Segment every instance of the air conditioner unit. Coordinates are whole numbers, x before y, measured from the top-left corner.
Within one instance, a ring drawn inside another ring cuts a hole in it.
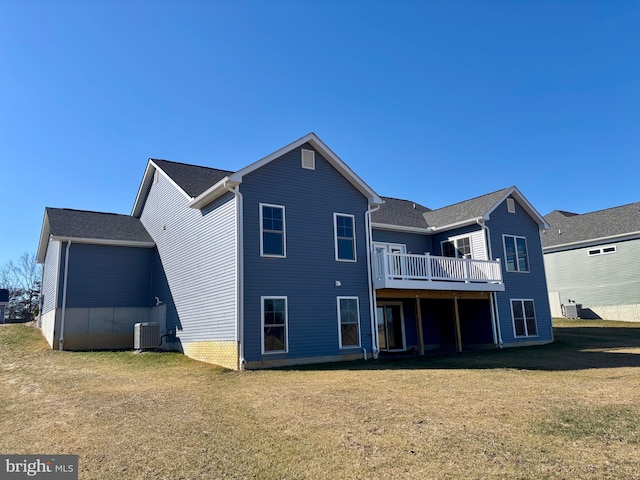
[[[134,326],[134,349],[137,350],[151,349],[159,347],[160,331],[159,323],[155,322],[145,322],[143,323],[136,323]]]
[[[563,312],[565,317],[571,319],[576,319],[580,317],[581,309],[581,304],[577,304],[571,303],[572,304],[567,304],[562,306],[563,308]]]

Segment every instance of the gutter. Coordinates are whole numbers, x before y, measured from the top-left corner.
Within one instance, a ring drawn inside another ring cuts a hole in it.
[[[503,342],[501,334],[501,330],[499,316],[499,312],[497,306],[497,296],[496,292],[490,292],[490,307],[492,319],[492,329],[494,344],[498,345],[499,348],[503,348]],[[478,225],[484,230],[487,247],[487,252],[490,260],[494,260],[492,252],[490,231],[488,226],[486,224],[484,218],[477,220]]]
[[[236,328],[236,338],[238,342],[238,368],[243,371],[246,363],[244,355],[244,293],[243,270],[244,263],[243,254],[243,197],[239,189],[239,184],[233,187],[229,187],[226,180],[221,187],[233,194],[236,198],[236,223],[237,227],[236,240],[236,281],[236,313],[237,317]]]
[[[367,247],[367,264],[368,280],[371,330],[372,352],[374,360],[378,358],[379,350],[378,346],[379,344],[377,326],[377,321],[376,317],[377,313],[377,303],[373,285],[372,266],[372,229],[371,214],[380,209],[382,205],[377,205],[372,208],[370,204],[365,214],[366,224],[365,228]],[[365,352],[365,360],[366,358],[366,350]]]
[[[71,240],[68,240],[66,250],[63,289],[62,309],[61,318],[60,335],[59,339],[58,350],[63,351],[64,349],[64,332],[66,312],[67,285],[68,283],[68,270],[70,250],[71,244]]]

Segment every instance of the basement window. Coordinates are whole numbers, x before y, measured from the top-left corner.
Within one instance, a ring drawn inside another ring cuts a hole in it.
[[[617,249],[615,245],[611,246],[603,247],[599,247],[588,250],[588,256],[593,256],[607,254],[613,253],[617,253]]]

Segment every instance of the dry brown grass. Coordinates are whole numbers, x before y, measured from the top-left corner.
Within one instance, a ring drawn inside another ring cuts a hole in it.
[[[602,322],[557,322],[555,345],[461,355],[403,362],[368,362],[255,372],[230,372],[174,354],[80,353],[50,351],[36,329],[19,325],[0,326],[0,452],[28,454],[79,454],[80,479],[208,479],[212,478],[351,479],[386,478],[480,479],[485,478],[631,479],[640,476],[640,401],[640,325]]]

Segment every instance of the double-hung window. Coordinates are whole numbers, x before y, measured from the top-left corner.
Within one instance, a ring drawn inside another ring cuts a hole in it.
[[[265,204],[260,204],[260,213],[261,235],[260,242],[261,252],[261,256],[280,257],[286,257],[285,213],[284,206]]]
[[[471,241],[470,237],[462,237],[460,238],[454,239],[442,242],[441,246],[442,250],[442,255],[446,257],[463,258],[471,258]]]
[[[537,336],[537,329],[534,304],[534,300],[522,299],[511,299],[511,306],[515,337],[524,337]]]
[[[517,236],[503,235],[505,258],[505,262],[506,270],[510,272],[529,272],[529,267],[526,238]]]
[[[334,213],[334,226],[335,248],[335,259],[341,261],[356,261],[355,225],[354,215]]]
[[[262,321],[262,353],[284,353],[288,351],[287,330],[287,297],[261,297]]]
[[[338,297],[338,313],[339,327],[338,332],[339,336],[340,348],[360,347],[359,302],[357,297]]]

